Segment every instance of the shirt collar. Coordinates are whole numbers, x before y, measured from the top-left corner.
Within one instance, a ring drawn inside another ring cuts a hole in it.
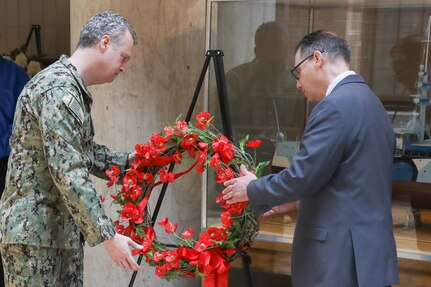
[[[348,76],[352,75],[356,75],[357,74],[353,71],[349,70],[339,75],[332,81],[328,87],[326,92],[325,97],[329,95],[338,83],[339,83],[345,78]]]

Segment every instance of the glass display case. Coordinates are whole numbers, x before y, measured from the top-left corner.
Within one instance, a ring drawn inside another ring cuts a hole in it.
[[[207,0],[207,48],[223,50],[228,98],[232,124],[233,137],[237,141],[247,135],[252,139],[261,139],[263,143],[256,155],[256,161],[271,161],[264,173],[278,172],[289,164],[289,160],[296,152],[308,115],[313,108],[296,88],[296,81],[288,74],[294,63],[294,47],[305,34],[320,29],[333,31],[347,40],[352,50],[351,69],[362,76],[382,101],[393,124],[397,137],[397,153],[394,168],[393,201],[393,219],[399,259],[401,286],[429,286],[431,279],[428,273],[431,266],[431,163],[431,152],[428,153],[429,140],[428,79],[422,72],[427,72],[431,9],[431,1],[340,1],[238,1]],[[287,286],[290,273],[290,246],[295,228],[296,212],[291,213],[260,221],[260,232],[250,252],[253,286]],[[218,224],[219,209],[215,201],[216,193],[207,191],[221,189],[209,177],[204,191],[203,227]],[[215,78],[210,69],[206,90],[208,110],[219,119],[220,115]],[[239,261],[233,263],[230,286],[244,286],[241,271],[242,265]]]

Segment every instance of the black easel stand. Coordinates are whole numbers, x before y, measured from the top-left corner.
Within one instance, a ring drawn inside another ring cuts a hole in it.
[[[32,36],[33,32],[35,33],[36,45],[37,51],[37,55],[39,58],[42,56],[41,41],[41,37],[40,33],[41,27],[40,25],[31,25],[31,28],[29,33],[25,44],[23,48],[23,52],[25,53],[26,52]]]
[[[223,52],[220,50],[208,50],[206,53],[206,58],[190,105],[185,120],[188,124],[192,116],[200,91],[207,71],[210,64],[211,57],[213,58],[219,101],[223,130],[224,135],[230,140],[234,142],[232,133],[230,116],[228,104],[226,83],[223,60]],[[252,287],[250,269],[249,264],[250,266],[251,259],[249,255],[244,253],[241,253],[244,269],[246,287]],[[163,200],[167,189],[168,183],[164,183],[161,190],[154,212],[151,219],[153,226],[156,221]],[[129,287],[133,287],[135,279],[138,271],[134,271],[129,284]],[[176,163],[171,163],[168,169],[168,172],[172,172]],[[137,260],[138,265],[140,265],[143,257],[142,253]]]

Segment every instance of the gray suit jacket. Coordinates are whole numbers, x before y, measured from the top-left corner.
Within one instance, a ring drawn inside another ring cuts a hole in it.
[[[342,80],[329,95],[315,106],[308,120],[298,153],[294,158],[290,166],[277,174],[270,175],[251,182],[247,189],[251,204],[257,211],[261,212],[283,203],[300,200],[300,207],[294,236],[292,258],[292,279],[294,287],[356,287],[380,287],[397,283],[398,279],[396,246],[393,234],[391,207],[391,188],[392,166],[395,141],[393,130],[386,113],[379,99],[359,76],[351,75]]]

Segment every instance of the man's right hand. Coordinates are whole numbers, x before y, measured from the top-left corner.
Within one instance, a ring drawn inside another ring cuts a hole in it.
[[[273,216],[273,215],[286,213],[299,208],[299,201],[294,201],[296,202],[290,202],[273,207],[272,209],[262,214],[263,219],[264,218],[268,218]]]
[[[132,255],[130,247],[134,249],[142,249],[143,247],[132,240],[128,237],[117,233],[111,239],[104,241],[104,245],[109,255],[113,261],[116,265],[124,268],[130,270],[138,271],[142,269],[142,267],[138,265]]]

